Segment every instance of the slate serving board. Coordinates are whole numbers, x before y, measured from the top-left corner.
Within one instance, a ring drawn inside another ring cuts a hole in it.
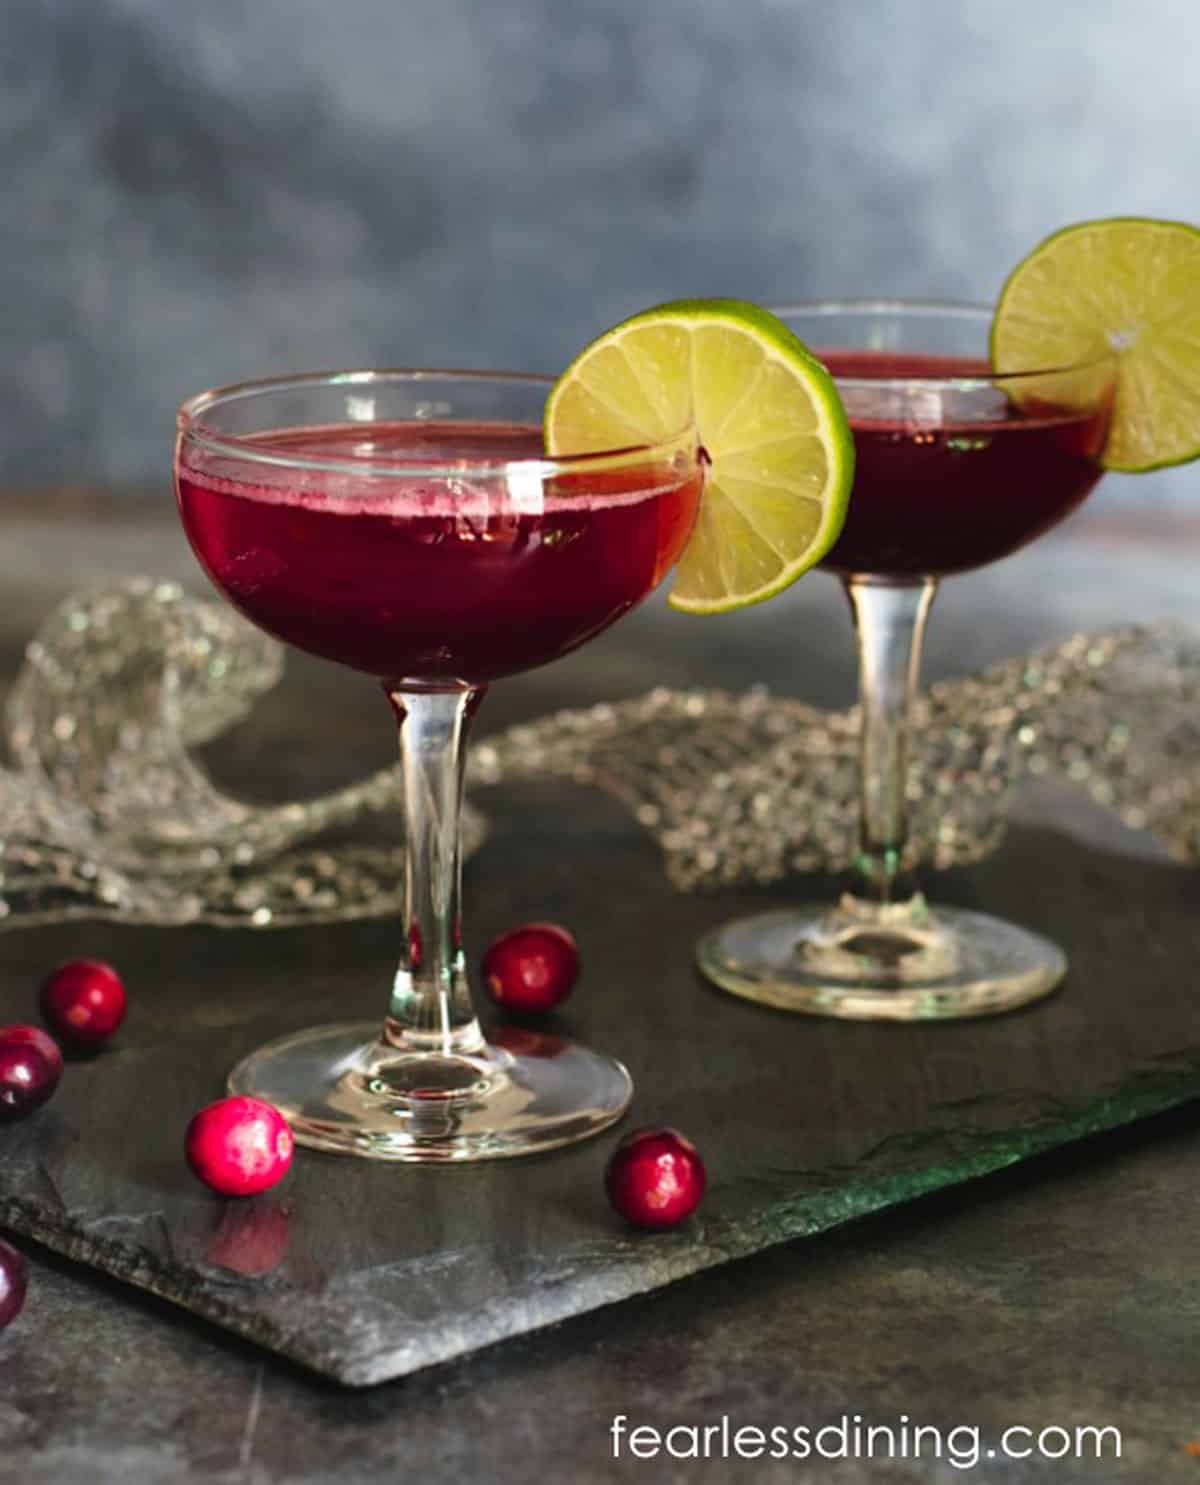
[[[695,938],[714,922],[828,883],[684,898],[667,889],[653,848],[605,801],[567,789],[561,801],[541,799],[542,833],[490,808],[495,831],[468,873],[468,926],[477,945],[502,926],[536,914],[570,921],[584,945],[585,978],[563,1014],[538,1024],[580,1036],[627,1059],[638,1087],[630,1123],[673,1122],[705,1152],[711,1188],[701,1214],[676,1233],[643,1236],[624,1227],[606,1207],[600,1176],[615,1135],[540,1157],[465,1168],[412,1168],[303,1153],[278,1191],[242,1203],[215,1199],[188,1175],[180,1151],[189,1114],[220,1092],[224,1071],[248,1048],[291,1027],[376,1013],[390,973],[394,926],[384,922],[266,933],[118,928],[95,924],[13,933],[0,940],[0,1020],[29,1019],[38,977],[63,954],[99,954],[120,964],[131,988],[132,1013],[113,1048],[72,1064],[55,1100],[27,1121],[0,1129],[0,1225],[173,1301],[310,1368],[356,1386],[396,1377],[1023,1159],[1200,1096],[1199,921],[1195,872],[1097,850],[1050,831],[1014,830],[1001,853],[971,871],[938,880],[943,899],[1004,912],[1064,942],[1074,966],[1067,987],[1049,1001],[1003,1018],[937,1025],[867,1025],[788,1016],[727,997],[700,982],[689,962]]]

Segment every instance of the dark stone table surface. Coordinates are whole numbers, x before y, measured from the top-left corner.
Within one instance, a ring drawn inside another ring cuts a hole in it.
[[[397,1383],[356,1394],[316,1380],[161,1303],[35,1251],[29,1305],[0,1341],[0,1481],[269,1482],[423,1480],[863,1481],[1056,1480],[1184,1481],[1200,1477],[1190,1444],[1200,1436],[1200,1305],[1193,1277],[1200,1210],[1200,1109],[1191,1106],[886,1215],[760,1256]],[[496,689],[480,720],[491,728],[562,705],[640,692],[652,684],[768,684],[825,705],[843,704],[853,691],[849,623],[833,583],[815,577],[778,602],[716,624],[698,624],[653,605],[574,658]],[[995,570],[949,585],[933,615],[927,674],[953,674],[1082,627],[1194,613],[1200,528],[1124,530],[1098,506],[1061,534]],[[170,519],[169,498],[148,504],[65,493],[9,500],[1,558],[0,665],[10,677],[33,625],[73,585],[104,572],[188,576],[189,559]],[[361,682],[296,663],[282,687],[211,758],[218,775],[264,796],[290,796],[330,785],[389,757],[393,745],[381,703]],[[613,1459],[609,1427],[619,1413],[633,1425],[822,1426],[856,1414],[867,1424],[978,1428],[986,1455],[973,1470],[924,1461],[746,1462]],[[1005,1427],[1119,1427],[1124,1443],[1120,1462],[987,1459]],[[1019,813],[1105,851],[1152,859],[1156,848],[1068,795],[1024,798]],[[61,931],[62,953],[103,952],[107,929],[87,924]],[[555,820],[539,817],[536,792],[521,791],[522,831],[553,835]],[[574,919],[581,932],[606,930],[602,905],[581,900]],[[1150,961],[1129,994],[1153,985]],[[1157,874],[1147,859],[1147,916]],[[485,857],[494,870],[503,848],[493,840]],[[254,940],[265,957],[273,951],[268,932]],[[1,961],[17,941],[0,938]]]

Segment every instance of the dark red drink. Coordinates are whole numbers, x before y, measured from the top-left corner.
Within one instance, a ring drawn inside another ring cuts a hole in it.
[[[1020,406],[999,386],[990,384],[987,363],[968,359],[870,350],[824,350],[817,353],[839,381],[855,438],[857,472],[844,530],[822,565],[839,573],[917,580],[966,570],[993,562],[1038,537],[1079,505],[1103,473],[1096,459],[1105,439],[1109,409],[1107,401],[1080,409]],[[866,380],[979,378],[975,386],[948,384],[898,390],[890,414],[888,397],[868,387],[845,385],[844,379]]]
[[[646,596],[676,560],[691,531],[703,485],[699,471],[640,461],[632,466],[523,477],[504,463],[543,458],[541,429],[512,424],[408,423],[343,425],[262,436],[272,453],[347,463],[340,472],[220,459],[185,441],[178,449],[177,488],[183,523],[196,554],[216,586],[254,623],[290,644],[379,677],[405,681],[481,683],[551,661],[596,635]],[[403,475],[372,470],[372,460],[405,465]]]

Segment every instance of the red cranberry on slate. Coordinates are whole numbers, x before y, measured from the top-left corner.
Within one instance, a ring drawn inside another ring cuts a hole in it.
[[[27,1271],[25,1260],[19,1252],[4,1242],[0,1240],[0,1331],[10,1324],[21,1311],[26,1297]]]
[[[578,974],[578,950],[573,936],[565,929],[552,923],[538,922],[509,930],[492,941],[485,953],[482,966],[487,989],[495,1001],[507,1010],[518,1013],[546,1012],[558,1005],[570,994]]]
[[[638,1129],[625,1136],[617,1146],[607,1165],[605,1180],[608,1197],[616,1211],[634,1225],[651,1229],[662,1229],[675,1226],[689,1216],[699,1204],[705,1192],[706,1178],[704,1163],[694,1145],[674,1128],[662,1126]]]
[[[57,1087],[63,1068],[61,1053],[51,1038],[38,1028],[24,1025],[0,1027],[0,1121],[10,1121],[23,1117],[48,1100]]]
[[[272,1105],[247,1095],[223,1099],[200,1110],[191,1120],[185,1136],[185,1155],[192,1172],[213,1190],[228,1196],[248,1196],[267,1190],[279,1182],[292,1164],[293,1135],[282,1115]]]
[[[126,996],[121,978],[111,966],[103,962],[83,959],[68,962],[58,967],[44,982],[41,993],[42,1014],[54,1031],[67,1040],[83,1046],[97,1045],[112,1036],[123,1022],[126,1011]]]
[[[0,1043],[8,1041],[25,1043],[34,1047],[54,1069],[56,1076],[61,1076],[64,1065],[61,1051],[56,1041],[41,1028],[30,1024],[12,1024],[0,1026]]]

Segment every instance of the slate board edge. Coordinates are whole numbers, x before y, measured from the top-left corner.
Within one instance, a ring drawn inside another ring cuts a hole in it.
[[[601,1277],[590,1296],[582,1297],[577,1287],[543,1291],[544,1302],[530,1325],[509,1306],[486,1306],[473,1313],[469,1339],[455,1326],[442,1347],[431,1345],[427,1334],[418,1356],[404,1346],[376,1344],[353,1350],[353,1335],[345,1335],[346,1350],[338,1356],[316,1347],[266,1316],[221,1303],[178,1282],[151,1250],[103,1240],[66,1216],[57,1222],[20,1197],[0,1197],[0,1227],[174,1304],[349,1388],[377,1385],[666,1286],[694,1274],[800,1238],[814,1236],[879,1211],[990,1174],[1041,1154],[1121,1127],[1200,1098],[1200,1063],[1168,1078],[1146,1079],[1067,1106],[1050,1118],[969,1136],[967,1147],[946,1161],[878,1174],[866,1181],[789,1196],[782,1189],[772,1201],[772,1216],[730,1226],[729,1234],[706,1230],[703,1242],[688,1242],[654,1278],[647,1278],[644,1267],[630,1262]],[[832,1211],[829,1198],[840,1190],[844,1198]]]

